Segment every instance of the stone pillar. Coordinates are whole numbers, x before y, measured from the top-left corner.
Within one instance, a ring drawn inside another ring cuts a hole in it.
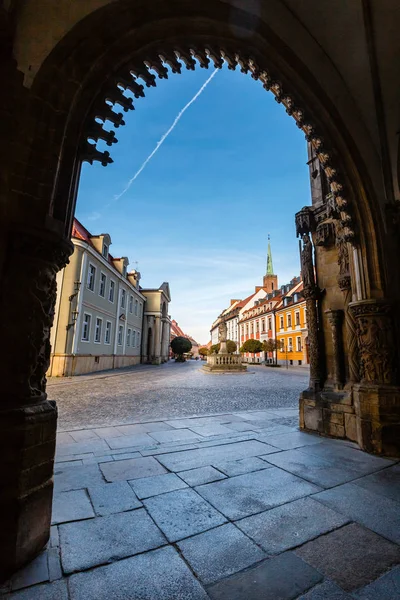
[[[156,364],[160,364],[161,362],[161,320],[159,316],[156,316],[155,319],[154,331],[153,340],[153,350],[152,354],[153,360]]]
[[[331,326],[332,336],[333,362],[333,367],[334,371],[333,376],[333,384],[336,389],[342,389],[344,380],[343,363],[343,349],[341,328],[343,317],[343,310],[326,310],[325,313]]]
[[[400,394],[397,350],[394,333],[393,310],[391,303],[385,300],[370,299],[351,303],[349,307],[353,314],[356,322],[357,342],[360,361],[359,366],[359,375],[360,383],[353,385],[354,402],[357,422],[357,431],[359,444],[363,449],[389,455],[400,455]]]
[[[73,249],[71,244],[43,231],[18,232],[14,230],[6,243],[6,259],[3,264],[0,298],[1,332],[0,337],[3,349],[0,370],[2,389],[0,408],[0,475],[1,484],[0,515],[1,546],[0,553],[0,579],[5,578],[21,566],[34,558],[48,541],[50,531],[57,411],[55,403],[47,400],[46,387],[46,374],[50,359],[50,330],[53,321],[56,296],[56,272],[66,265]]]

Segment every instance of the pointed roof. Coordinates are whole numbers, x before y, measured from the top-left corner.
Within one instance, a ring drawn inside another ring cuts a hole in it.
[[[266,275],[274,275],[272,258],[272,254],[270,242],[270,236],[268,233],[268,243],[267,260]]]

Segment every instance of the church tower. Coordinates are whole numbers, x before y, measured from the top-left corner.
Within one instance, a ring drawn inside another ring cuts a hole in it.
[[[268,293],[272,293],[273,291],[278,289],[278,277],[274,274],[273,269],[272,254],[270,242],[270,236],[268,233],[268,245],[267,260],[266,273],[263,278],[263,288],[267,290]]]

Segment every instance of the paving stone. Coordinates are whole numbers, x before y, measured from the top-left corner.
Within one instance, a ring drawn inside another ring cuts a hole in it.
[[[141,434],[129,435],[124,435],[120,437],[108,438],[107,442],[112,450],[117,449],[131,448],[142,446],[150,446],[154,444],[154,440],[146,433],[139,433]]]
[[[59,545],[59,541],[58,528],[56,525],[52,525],[50,531],[50,546],[53,547],[58,547]]]
[[[196,491],[230,519],[238,519],[252,515],[316,492],[319,488],[295,476],[280,469],[274,467],[268,469],[233,477],[226,480],[197,487]]]
[[[186,488],[187,486],[178,476],[172,473],[168,473],[166,474],[160,475],[133,480],[128,482],[131,486],[137,496],[141,499],[162,494],[179,489]]]
[[[297,600],[353,600],[354,596],[348,594],[331,581],[325,580],[324,582],[318,585],[304,595],[300,596]]]
[[[133,452],[129,453],[126,453],[113,455],[112,460],[118,461],[119,460],[124,460],[132,458],[139,458],[143,455],[140,454],[140,452]]]
[[[162,421],[157,422],[141,423],[141,425],[144,429],[146,433],[171,430],[173,429],[173,427]]]
[[[165,442],[183,441],[196,440],[199,438],[199,435],[188,429],[173,430],[172,429],[168,431],[157,431],[150,434],[156,441],[164,443]]]
[[[353,598],[360,600],[400,600],[400,567],[397,566],[370,584],[360,590],[353,592]]]
[[[336,583],[346,591],[352,591],[374,580],[392,566],[400,561],[400,549],[394,544],[357,524],[352,523],[307,543],[296,550],[296,554]]]
[[[135,509],[141,507],[142,503],[137,498],[129,484],[124,481],[117,481],[119,482],[105,484],[88,488],[88,492],[97,515],[103,516]]]
[[[354,481],[354,484],[379,495],[383,495],[396,501],[400,502],[400,465],[396,463],[396,465]]]
[[[49,580],[48,564],[47,555],[47,551],[44,551],[26,566],[17,572],[11,579],[11,588],[13,591],[47,581]]]
[[[175,450],[178,451],[189,450],[198,448],[199,444],[188,444],[181,442],[182,443],[170,444],[165,444],[156,446],[155,448],[149,449],[140,450],[140,454],[143,456],[153,456],[163,454],[168,454]]]
[[[128,453],[131,454],[135,454],[138,458],[142,456],[141,452],[136,448],[138,447],[127,447],[129,448],[116,449],[111,451],[113,459],[116,460],[119,455],[123,455]]]
[[[233,422],[225,425],[226,427],[227,428],[233,431],[241,432],[248,431],[255,431],[253,427],[254,427],[255,421],[251,422],[252,421],[241,421],[237,422]]]
[[[53,497],[52,520],[52,524],[64,523],[70,521],[76,521],[91,518],[95,516],[90,500],[85,489],[78,490],[55,493]]]
[[[207,437],[217,435],[226,435],[231,433],[231,430],[227,427],[221,424],[217,423],[212,423],[212,424],[200,426],[190,426],[190,430],[199,435],[203,437]]]
[[[310,434],[298,431],[285,434],[273,435],[269,438],[269,443],[272,445],[284,450],[294,449],[302,446],[318,444],[322,442],[323,438]]]
[[[213,600],[291,600],[298,597],[304,591],[321,581],[322,576],[319,572],[290,552],[288,552],[263,562],[254,568],[242,573],[237,574],[208,588],[208,593]]]
[[[86,454],[78,455],[66,456],[56,457],[55,462],[58,463],[63,463],[64,465],[69,462],[73,463],[73,462],[77,463],[82,460],[84,459],[91,458],[95,456],[94,453],[84,453]]]
[[[177,543],[183,555],[195,573],[203,583],[210,584],[244,569],[265,558],[265,553],[246,537],[232,524],[227,524]]]
[[[63,465],[61,466],[64,468],[66,468],[79,466],[84,464],[83,460],[76,460],[72,461],[66,460],[64,461],[56,461],[55,463],[55,467]]]
[[[48,548],[48,560],[49,580],[54,581],[62,578],[62,572],[60,556],[59,548]]]
[[[215,463],[214,466],[230,477],[244,474],[245,473],[261,470],[267,468],[271,468],[271,465],[266,464],[266,462],[256,457],[250,457],[246,458],[233,461],[228,461]]]
[[[247,421],[258,421],[276,418],[276,414],[272,411],[248,411],[240,413],[232,413],[236,416]]]
[[[98,428],[93,430],[97,435],[99,437],[102,439],[110,438],[115,437],[119,437],[123,435],[123,433],[121,433],[117,427],[101,427],[103,428]]]
[[[306,454],[302,448],[278,452],[269,456],[263,457],[266,461],[325,488],[332,487],[353,480],[361,475],[357,469],[350,468],[346,462],[337,460],[329,460],[316,454]]]
[[[255,439],[259,439],[261,441],[267,440],[270,436],[296,432],[296,428],[292,427],[288,427],[287,425],[279,424],[272,421],[269,421],[267,426],[263,427],[264,428],[258,430],[257,434]]]
[[[127,559],[116,562],[110,565],[98,568],[87,573],[74,574],[69,580],[70,586],[71,600],[207,600],[208,596],[175,550],[171,546]]]
[[[56,441],[57,441],[57,445],[68,444],[70,444],[74,442],[75,441],[68,432],[57,432],[57,436]]]
[[[129,436],[133,436],[133,435],[146,433],[145,428],[140,424],[130,424],[128,425],[122,425],[117,427],[118,430],[124,435]]]
[[[338,444],[329,440],[325,440],[320,447],[315,445],[302,447],[302,452],[312,455],[317,455],[335,463],[338,466],[345,464],[346,468],[350,468],[358,472],[359,476],[377,471],[394,464],[392,460],[387,459],[369,454],[360,450],[342,444]]]
[[[250,440],[242,442],[234,442],[222,445],[208,447],[203,447],[199,449],[167,454],[159,457],[159,461],[172,471],[180,471],[213,464],[218,461],[223,460],[235,460],[251,456],[255,456],[265,454],[269,452],[276,452],[276,448],[257,441]]]
[[[94,439],[99,439],[99,437],[94,430],[88,429],[82,429],[84,430],[70,431],[69,434],[73,439],[76,442],[83,442]]]
[[[144,500],[145,506],[156,523],[165,534],[169,541],[173,542],[207,530],[222,524],[226,522],[226,519],[192,489],[183,489],[164,494]]]
[[[106,480],[109,482],[120,480],[126,480],[137,479],[166,473],[166,469],[157,462],[157,460],[152,457],[143,457],[141,458],[137,458],[118,461],[111,463],[106,463],[99,465],[102,471]]]
[[[236,522],[238,527],[271,555],[279,553],[302,544],[318,536],[348,523],[348,518],[328,508],[309,498],[302,498],[297,500]]]
[[[175,429],[186,428],[190,428],[193,426],[204,426],[211,425],[217,423],[240,421],[240,419],[231,414],[226,415],[219,415],[187,418],[181,419],[167,420],[166,423],[170,425]]]
[[[61,556],[64,572],[69,573],[82,570],[149,550],[165,544],[165,539],[144,509],[138,509],[133,511],[116,514],[78,523],[69,523],[59,527],[61,550]]]
[[[377,533],[396,543],[400,544],[400,504],[388,498],[376,494],[352,483],[340,486],[334,489],[325,491],[312,497],[317,500]]]
[[[36,585],[12,594],[6,597],[7,599],[14,600],[68,600],[68,592],[66,580],[60,580],[52,583]]]
[[[90,485],[96,485],[104,482],[104,480],[98,465],[85,465],[72,468],[65,468],[61,465],[56,465],[54,473],[54,493],[85,488],[86,488]]]
[[[211,466],[207,466],[205,467],[201,467],[194,469],[179,472],[179,476],[189,485],[193,487],[194,486],[200,485],[227,478],[225,475]]]
[[[78,455],[89,453],[93,453],[96,451],[100,451],[104,454],[109,452],[110,448],[105,440],[99,439],[94,440],[89,440],[85,442],[75,442],[72,444],[64,444],[57,446],[56,453],[57,457],[67,456]]]

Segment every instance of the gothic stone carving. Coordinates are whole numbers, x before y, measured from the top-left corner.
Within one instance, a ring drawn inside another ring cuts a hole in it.
[[[317,226],[315,234],[315,245],[320,246],[328,247],[328,246],[332,245],[335,239],[335,230],[333,222],[325,222]]]
[[[312,244],[308,232],[302,235],[303,247],[301,253],[301,261],[302,277],[305,290],[308,289],[315,289],[315,280],[313,260],[313,255],[312,257],[313,249]]]
[[[336,246],[338,253],[338,261],[339,269],[338,284],[341,290],[344,291],[351,288],[350,265],[348,244],[345,233],[344,229],[338,221],[336,224]]]
[[[0,364],[3,385],[6,389],[6,402],[25,404],[35,403],[45,398],[46,374],[50,358],[50,331],[53,321],[56,296],[56,272],[66,265],[73,249],[72,244],[42,233],[40,238],[34,234],[20,233],[11,239],[0,302],[2,306],[3,326],[2,342],[8,349]]]
[[[342,366],[343,364],[342,360],[343,354],[341,327],[343,316],[343,310],[326,310],[325,313],[331,326],[332,334],[332,342],[334,369],[334,383],[336,387],[341,388],[344,380],[344,375]]]
[[[350,303],[349,306],[355,316],[356,324],[356,330],[360,362],[360,379],[362,383],[383,384],[395,385],[397,376],[396,369],[396,347],[394,341],[391,313],[392,308],[390,304],[383,301],[371,300]]]
[[[314,219],[314,215],[311,207],[303,207],[300,211],[296,213],[295,217],[296,227],[296,232],[297,236],[301,236],[309,233],[314,230],[315,224]]]

